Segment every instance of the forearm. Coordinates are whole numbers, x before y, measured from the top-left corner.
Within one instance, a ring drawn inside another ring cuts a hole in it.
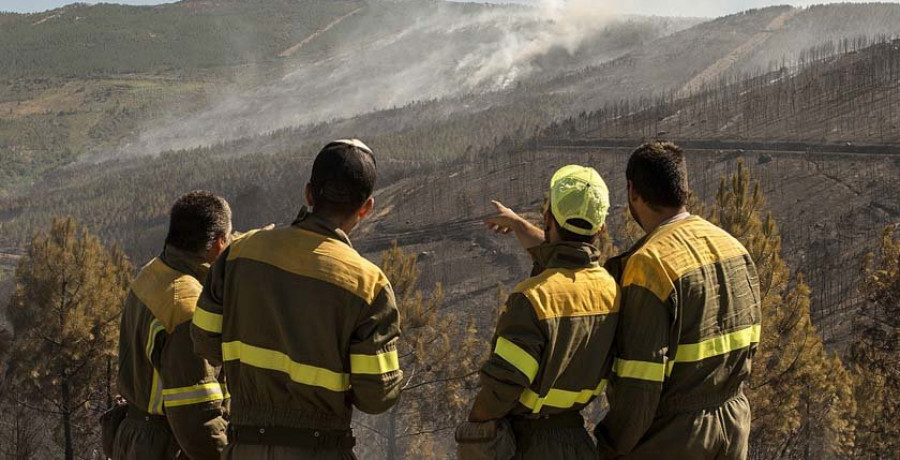
[[[174,435],[187,457],[193,460],[211,460],[218,459],[227,442],[226,428],[227,424],[223,416],[224,412],[220,401],[211,402],[167,409],[168,419]]]
[[[481,422],[500,419],[507,415],[515,406],[524,388],[517,384],[510,382],[502,382],[482,373],[481,379],[482,387],[476,397],[468,418],[469,422]]]
[[[215,333],[201,328],[195,324],[191,326],[190,332],[193,344],[193,353],[206,360],[213,366],[221,366],[223,362],[221,347],[222,345],[220,333]]]
[[[641,382],[624,382],[620,381],[610,396],[610,411],[601,423],[597,425],[596,435],[602,458],[613,458],[630,453],[649,429],[655,417],[661,395],[661,385]]]
[[[520,217],[512,228],[523,249],[527,250],[540,245],[545,242],[545,234],[543,230],[525,219]]]

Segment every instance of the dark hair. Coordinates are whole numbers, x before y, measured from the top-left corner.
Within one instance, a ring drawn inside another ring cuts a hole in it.
[[[561,226],[557,223],[557,230],[562,241],[580,243],[595,244],[597,238],[597,234],[591,235],[583,235],[569,231]],[[578,227],[587,228],[592,227],[589,223],[581,219],[570,219],[567,223]]]
[[[686,205],[690,193],[687,168],[683,150],[673,143],[658,141],[640,146],[632,154],[628,162],[626,173],[627,180],[631,182],[634,189],[652,208],[679,208]]]
[[[591,235],[583,235],[572,232],[566,229],[556,220],[551,211],[547,210],[546,212],[556,227],[561,240],[567,242],[595,244],[597,240],[597,234]],[[578,227],[587,229],[591,227],[590,223],[582,219],[569,219],[567,223]]]
[[[165,243],[182,250],[198,254],[210,249],[216,239],[226,235],[230,230],[232,213],[229,205],[224,199],[210,192],[204,191],[194,191],[183,196],[176,201],[171,210],[169,230]]]
[[[377,179],[375,158],[371,150],[358,140],[336,141],[324,146],[315,159],[309,184],[314,201],[314,210],[321,213],[347,216],[357,211],[371,197]]]

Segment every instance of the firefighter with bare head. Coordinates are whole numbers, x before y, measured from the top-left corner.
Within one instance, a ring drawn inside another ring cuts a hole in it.
[[[350,428],[353,407],[374,415],[390,409],[397,401],[402,377],[396,345],[400,330],[393,291],[383,271],[355,251],[348,235],[374,207],[372,195],[376,179],[376,161],[372,151],[359,140],[342,140],[330,143],[316,156],[304,195],[311,209],[304,207],[291,226],[248,234],[233,243],[219,258],[211,269],[192,327],[195,351],[214,364],[223,364],[232,399],[228,446],[222,457],[226,459],[352,459],[355,441]]]
[[[118,388],[127,402],[127,413],[118,425],[110,453],[114,460],[156,460],[182,458],[195,460],[218,459],[226,443],[226,425],[223,406],[227,391],[217,378],[220,370],[194,354],[190,331],[192,318],[210,265],[231,241],[231,210],[225,200],[210,192],[191,192],[177,200],[171,211],[169,231],[163,252],[143,268],[132,284],[122,311],[119,350]]]
[[[624,254],[605,264],[623,289],[615,347],[616,354],[608,393],[611,410],[596,428],[600,458],[659,459],[746,459],[751,418],[748,401],[743,392],[760,335],[760,297],[757,270],[747,250],[730,234],[701,218],[687,213],[686,204],[690,193],[684,151],[670,143],[657,142],[640,146],[631,156],[626,169],[629,208],[646,235]]]

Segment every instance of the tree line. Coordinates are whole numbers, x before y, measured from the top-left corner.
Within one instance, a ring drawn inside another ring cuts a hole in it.
[[[763,333],[748,392],[754,411],[751,459],[886,458],[900,449],[899,422],[900,379],[897,350],[900,340],[897,306],[900,299],[900,226],[885,227],[879,247],[861,263],[862,283],[858,288],[867,302],[856,318],[852,353],[844,359],[826,349],[809,314],[811,287],[783,259],[779,225],[767,210],[760,186],[743,164],[722,180],[714,200],[707,205],[694,198],[691,207],[738,238],[749,250],[760,272]],[[16,270],[16,289],[8,301],[12,330],[0,330],[0,395],[0,459],[56,458],[99,459],[97,418],[115,396],[115,348],[119,310],[134,268],[118,247],[106,245],[71,218],[59,219],[33,236]],[[477,323],[445,308],[442,286],[421,286],[418,255],[406,253],[396,245],[382,253],[382,266],[395,287],[405,323],[400,352],[406,374],[401,402],[385,416],[358,418],[353,424],[361,440],[360,451],[377,458],[402,458],[425,451],[447,456],[453,449],[449,434],[461,418],[477,386],[477,370],[489,351],[490,328],[478,328]],[[638,229],[629,223],[616,228],[620,242],[637,237]],[[481,324],[494,324],[496,308],[482,311]],[[617,252],[610,238],[604,246],[607,254]]]

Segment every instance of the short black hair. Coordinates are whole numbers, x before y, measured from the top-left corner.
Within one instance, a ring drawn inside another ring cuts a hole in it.
[[[627,180],[631,182],[633,188],[651,208],[679,208],[687,204],[690,192],[687,167],[683,150],[673,143],[669,142],[658,141],[642,145],[633,152],[628,162],[626,173]]]
[[[225,199],[207,191],[193,191],[183,196],[176,201],[171,210],[169,229],[166,240],[166,244],[182,250],[198,254],[210,249],[217,238],[224,236],[230,231],[232,213],[230,207]]]
[[[321,213],[347,216],[359,210],[371,196],[375,187],[377,176],[375,159],[372,150],[357,140],[329,142],[319,153],[315,159],[309,184],[314,202],[314,210]]]

